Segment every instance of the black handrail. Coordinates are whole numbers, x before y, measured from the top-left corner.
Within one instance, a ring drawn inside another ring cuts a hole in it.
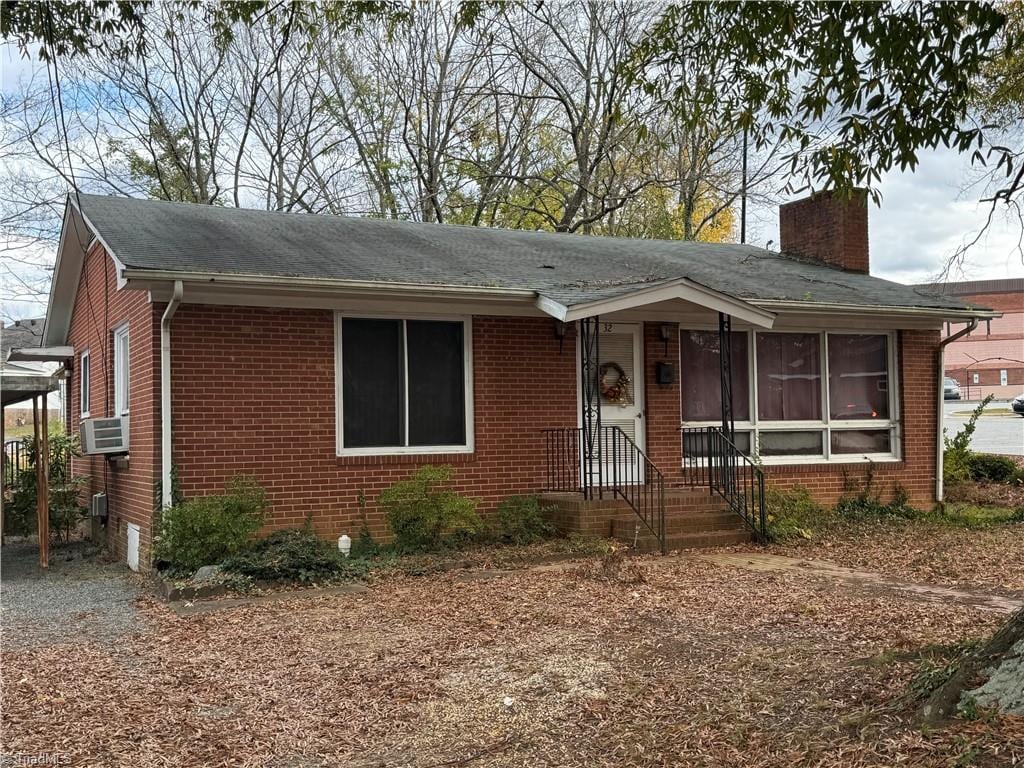
[[[707,485],[712,493],[716,493],[726,501],[732,511],[739,515],[753,532],[760,543],[767,543],[769,536],[765,503],[765,486],[763,472],[751,458],[737,447],[721,427],[711,426],[707,427],[683,428],[681,432],[684,479],[692,486]]]
[[[594,492],[600,499],[607,493],[624,500],[658,541],[662,552],[666,552],[665,517],[665,488],[664,475],[637,445],[620,427],[601,425],[597,446],[602,469],[602,478],[596,478],[586,471],[581,450],[584,437],[582,428],[556,428],[544,430],[546,455],[546,490],[553,492],[583,492],[592,499]]]

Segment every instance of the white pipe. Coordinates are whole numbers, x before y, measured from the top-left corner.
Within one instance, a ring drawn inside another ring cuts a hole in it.
[[[973,317],[968,322],[966,327],[940,341],[937,352],[938,364],[938,372],[936,461],[935,465],[936,471],[935,500],[942,503],[944,496],[943,470],[944,466],[944,378],[944,350],[947,345],[976,329],[979,321],[977,317]]]
[[[171,390],[171,352],[170,323],[181,301],[183,293],[183,284],[181,280],[175,280],[172,296],[162,316],[160,329],[161,333],[160,343],[161,357],[161,500],[162,508],[168,508],[173,504],[172,473]]]

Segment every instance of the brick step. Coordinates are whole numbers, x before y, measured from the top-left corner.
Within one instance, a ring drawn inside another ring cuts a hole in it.
[[[746,530],[745,525],[741,518],[732,512],[708,512],[706,513],[666,514],[665,523],[666,534],[739,530]],[[613,520],[612,525],[612,536],[624,540],[632,540],[637,525],[641,526],[641,531],[647,531],[646,527],[635,514],[633,517],[624,517]]]
[[[753,534],[747,529],[741,530],[732,530],[676,534],[667,536],[666,543],[668,551],[726,546],[750,542],[753,538]],[[648,533],[639,537],[636,542],[635,551],[642,553],[659,552],[659,546],[656,538]],[[628,541],[632,545],[632,537]]]
[[[665,506],[666,515],[684,515],[693,514],[723,512],[728,511],[729,507],[721,498],[716,498],[706,497],[698,501],[688,501],[686,502],[666,499]]]

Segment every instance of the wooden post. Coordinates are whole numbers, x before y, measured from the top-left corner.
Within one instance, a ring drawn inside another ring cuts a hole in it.
[[[5,407],[0,404],[0,450],[2,450],[2,454],[0,454],[0,546],[5,545],[4,510],[4,506],[3,497],[6,491],[8,460],[6,450],[5,415]]]
[[[40,523],[39,530],[40,564],[41,568],[48,568],[49,532],[49,462],[48,399],[48,394],[44,394],[41,398],[41,437],[41,452],[38,456],[38,462],[41,467],[42,484],[37,490],[37,497],[40,501]]]
[[[37,535],[42,533],[40,508],[41,496],[40,490],[42,484],[41,473],[40,446],[40,433],[38,397],[33,394],[32,400],[33,436],[33,451],[35,458],[35,471],[36,491]],[[42,552],[40,543],[40,564],[42,560]]]

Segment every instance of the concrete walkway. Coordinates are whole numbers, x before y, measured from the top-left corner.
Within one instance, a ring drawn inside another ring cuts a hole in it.
[[[895,591],[929,602],[963,605],[1008,615],[1024,606],[1024,597],[1009,597],[979,590],[915,583],[873,572],[849,568],[825,561],[795,558],[755,552],[751,553],[710,553],[685,556],[693,557],[720,565],[755,571],[780,571],[797,572],[818,578],[826,578],[862,587]]]

